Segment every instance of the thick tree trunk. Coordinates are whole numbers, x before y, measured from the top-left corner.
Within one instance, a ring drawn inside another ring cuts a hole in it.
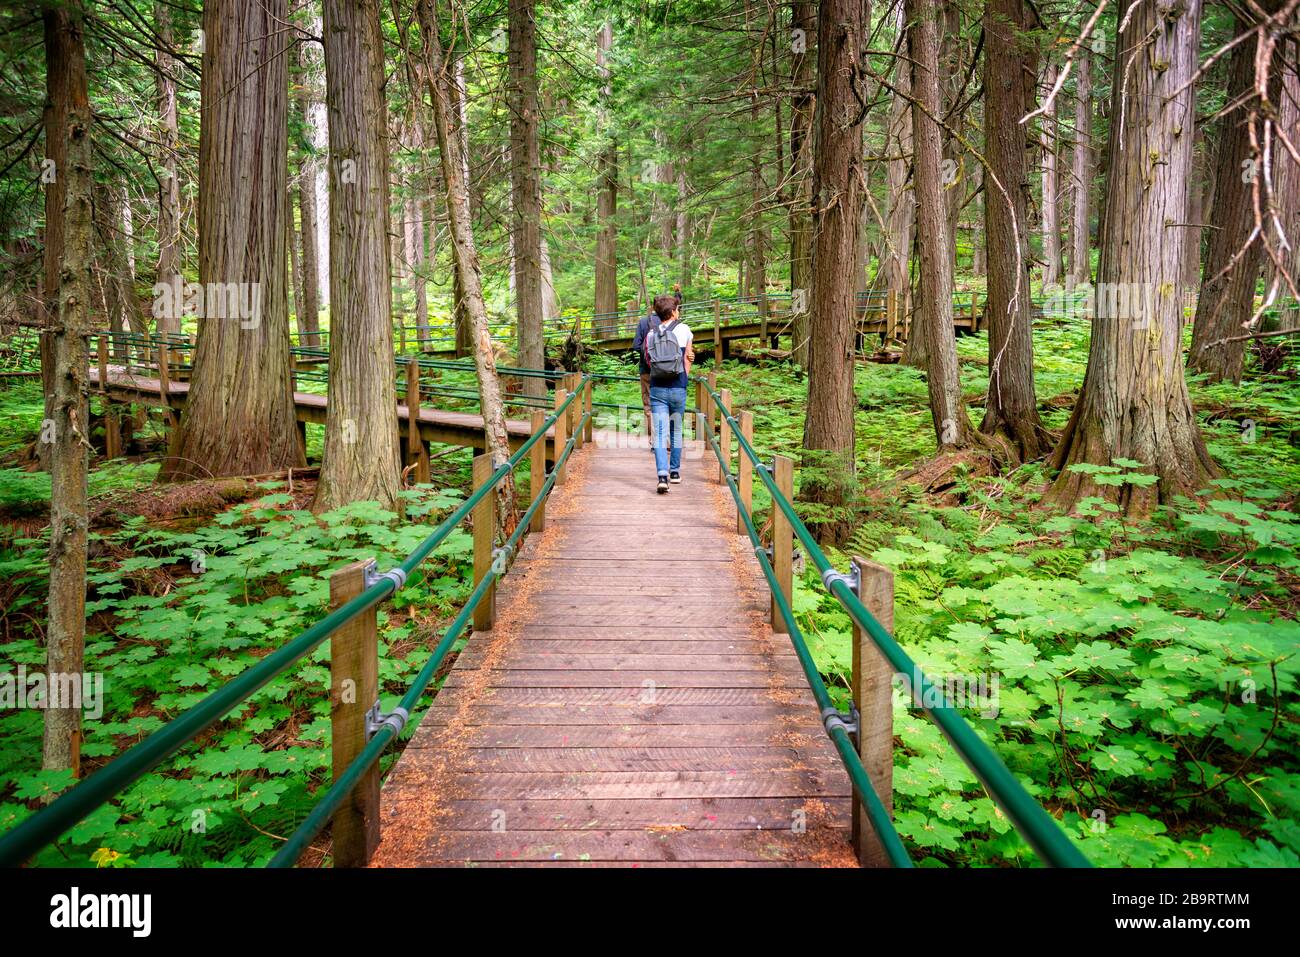
[[[175,72],[175,59],[165,50],[174,44],[170,6],[167,2],[154,2],[155,27],[159,38],[159,48],[155,52],[156,94],[160,153],[159,186],[158,241],[159,255],[155,282],[175,290],[180,281],[181,267],[180,207],[178,165],[178,126]],[[156,316],[156,329],[159,334],[180,332],[180,319],[178,315]]]
[[[1278,197],[1279,215],[1285,235],[1290,244],[1290,252],[1281,256],[1287,276],[1273,266],[1270,286],[1281,304],[1278,328],[1285,330],[1300,330],[1300,302],[1294,290],[1300,287],[1300,167],[1283,147],[1280,151],[1277,193]],[[1300,55],[1300,43],[1293,43],[1281,56],[1282,62],[1293,65],[1285,68],[1278,111],[1278,123],[1282,129],[1290,131],[1300,129],[1300,74],[1293,66]]]
[[[541,251],[542,301],[543,305],[542,310],[544,319],[550,319],[560,315],[560,307],[554,284],[549,246],[543,232],[540,245]]]
[[[1184,241],[1184,256],[1181,283],[1190,292],[1198,292],[1201,275],[1201,262],[1202,240],[1214,175],[1213,150],[1203,122],[1198,122],[1194,142],[1193,165],[1193,176],[1189,191],[1188,224]]]
[[[687,207],[688,191],[687,178],[683,163],[679,163],[676,178],[677,186],[676,235],[679,282],[684,290],[689,287],[692,273],[689,256],[690,218]]]
[[[1097,314],[1093,320],[1088,365],[1080,397],[1050,464],[1061,470],[1047,498],[1069,508],[1083,496],[1100,496],[1119,503],[1127,517],[1146,516],[1156,504],[1201,488],[1214,469],[1199,432],[1181,366],[1182,300],[1178,290],[1186,231],[1175,224],[1186,222],[1193,142],[1188,125],[1193,112],[1191,78],[1197,68],[1202,0],[1188,0],[1173,10],[1155,0],[1137,0],[1113,49],[1120,51],[1114,75],[1126,77],[1126,82],[1113,84],[1106,197],[1100,242]],[[1159,478],[1154,485],[1098,485],[1087,473],[1068,470],[1074,464],[1109,465],[1120,458],[1138,461]]]
[[[809,368],[810,306],[812,287],[812,142],[811,133],[815,107],[816,23],[816,4],[799,0],[792,4],[791,24],[795,45],[793,54],[791,112],[789,141],[791,194],[792,198],[789,215],[790,253],[790,287],[792,295],[791,351],[794,362],[805,371]]]
[[[917,318],[911,334],[920,333],[925,341],[927,358],[926,371],[931,412],[940,452],[969,446],[973,432],[961,397],[952,313],[953,267],[941,167],[942,138],[938,120],[940,116],[939,35],[940,0],[909,0],[906,6],[911,24],[909,32],[913,77],[914,176],[917,206],[917,228],[919,251],[919,281]]]
[[[163,481],[263,473],[305,463],[299,444],[290,381],[287,289],[284,241],[287,191],[287,35],[282,28],[288,12],[286,0],[230,0],[205,7],[199,188],[199,277],[204,289],[194,367],[186,409],[173,436],[158,478]],[[180,316],[177,290],[160,295],[163,307]]]
[[[1043,279],[1044,284],[1059,284],[1063,275],[1059,196],[1060,190],[1058,166],[1059,134],[1055,100],[1041,118],[1041,142],[1043,159],[1042,176],[1041,220],[1044,256]],[[1043,83],[1044,99],[1055,84],[1057,77],[1057,66],[1049,62],[1045,68]]]
[[[295,89],[295,103],[305,130],[305,139],[311,148],[301,156],[298,189],[301,247],[301,298],[297,304],[299,328],[307,333],[302,344],[315,347],[320,344],[319,327],[321,273],[318,246],[317,202],[320,161],[313,151],[317,136],[312,98],[311,74],[317,67],[316,58],[309,53],[309,41],[300,39],[295,47],[300,79]]]
[[[384,50],[378,0],[324,0],[323,25],[329,141],[331,331],[327,422],[321,473],[313,508],[320,513],[359,500],[372,500],[393,511],[399,511],[400,474],[389,265],[389,164],[386,102],[384,96]]]
[[[1069,281],[1072,285],[1088,283],[1091,276],[1090,253],[1091,184],[1093,172],[1091,137],[1092,110],[1091,99],[1091,68],[1088,50],[1081,48],[1077,54],[1074,67],[1076,87],[1074,118],[1074,140],[1070,187],[1071,199],[1070,262]]]
[[[1002,441],[1020,462],[1035,459],[1048,452],[1048,436],[1041,423],[1035,397],[1028,246],[1024,240],[1027,133],[1020,119],[1026,112],[1024,73],[1026,54],[1024,45],[1025,13],[1023,0],[988,0],[984,17],[985,148],[991,174],[985,180],[986,229],[984,239],[988,269],[985,317],[989,333],[989,359],[990,379],[984,417],[979,431]]]
[[[818,69],[812,195],[817,198],[813,211],[813,281],[810,324],[811,342],[803,449],[804,475],[799,498],[818,506],[810,522],[821,541],[837,545],[845,540],[850,527],[843,510],[852,497],[855,482],[854,377],[855,320],[853,271],[856,261],[863,195],[863,135],[861,125],[845,121],[857,114],[852,81],[867,40],[864,6],[859,0],[823,0],[819,9],[817,47]]]
[[[1251,95],[1255,82],[1257,49],[1254,39],[1239,43],[1230,54],[1227,103],[1236,107],[1223,116],[1218,157],[1215,226],[1211,233],[1203,283],[1197,305],[1187,368],[1207,374],[1212,381],[1239,382],[1243,372],[1246,341],[1222,341],[1241,336],[1254,312],[1254,296],[1264,258],[1264,247],[1256,228],[1255,192],[1262,186],[1264,171],[1262,159],[1252,147],[1249,128],[1251,116],[1260,105]],[[1254,26],[1239,20],[1237,26],[1237,36]],[[1276,104],[1277,83],[1270,83],[1270,99]],[[1259,170],[1259,183],[1254,171]]]
[[[540,369],[544,363],[541,227],[541,166],[538,127],[539,117],[537,82],[535,0],[509,0],[509,79],[511,182],[513,215],[512,233],[517,319],[518,362],[521,367]],[[539,398],[546,394],[546,382],[540,378],[526,377],[522,380],[525,394]]]
[[[48,88],[59,97],[47,105],[47,136],[52,132],[60,142],[53,149],[62,160],[56,169],[62,201],[54,289],[58,307],[49,332],[51,393],[47,393],[51,487],[48,623],[46,637],[46,672],[50,687],[66,691],[75,680],[79,686],[84,665],[86,564],[87,554],[88,380],[87,334],[89,330],[90,252],[92,222],[91,117],[85,68],[81,6],[70,4],[47,8],[43,11]],[[62,707],[50,707],[45,711],[41,767],[48,769],[69,769],[80,777],[81,711],[61,698]],[[62,117],[62,125],[52,129],[48,121],[49,111]]]
[[[897,58],[894,85],[896,91],[891,98],[886,151],[890,158],[887,166],[888,210],[884,250],[881,265],[881,285],[894,295],[900,324],[912,313],[910,268],[915,226],[915,198],[909,187],[911,160],[913,149],[911,106],[908,98],[911,94],[911,66],[906,56]],[[901,40],[903,54],[907,53],[906,22],[902,5],[897,8],[897,27]]]
[[[456,80],[447,70],[432,0],[418,0],[417,11],[424,42],[425,69],[432,95],[434,120],[443,175],[445,180],[454,261],[472,331],[481,410],[484,420],[486,448],[494,466],[500,468],[510,457],[506,420],[486,309],[481,287],[479,259],[470,221],[468,189],[462,165],[456,161],[455,130],[452,121],[452,98],[448,89]],[[513,527],[515,490],[512,475],[507,475],[497,487],[499,528],[508,533]]]
[[[597,213],[598,229],[595,269],[595,287],[594,310],[597,314],[617,312],[619,308],[617,278],[617,164],[617,145],[612,136],[606,114],[611,93],[608,59],[613,43],[612,24],[605,22],[598,33],[596,61],[597,71],[602,80],[600,113],[601,118],[599,135],[607,139],[599,160]]]
[[[121,200],[122,192],[117,186],[108,185],[95,188],[94,218],[98,252],[100,279],[104,294],[104,304],[110,328],[116,330],[128,329],[137,334],[147,334],[149,329],[141,313],[131,274],[130,260],[123,228],[124,212]]]
[[[452,63],[453,79],[446,87],[450,99],[449,122],[454,123],[453,140],[460,161],[462,181],[467,191],[470,179],[468,153],[467,96],[465,85],[463,57],[456,57]],[[461,284],[460,273],[455,267],[453,258],[453,296],[454,302],[455,348],[457,357],[473,355],[475,350],[475,340],[472,322],[467,305],[466,293]],[[450,218],[450,200],[446,204],[448,216],[448,235],[451,235]],[[434,82],[426,76],[426,82]]]

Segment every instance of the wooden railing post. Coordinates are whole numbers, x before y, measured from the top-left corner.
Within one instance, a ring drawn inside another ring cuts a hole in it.
[[[867,634],[854,622],[852,652],[852,699],[859,712],[857,742],[859,755],[875,792],[892,818],[893,723],[892,668]],[[894,625],[894,587],[892,570],[875,562],[854,555],[852,562],[859,576],[858,597],[886,630],[892,633]],[[853,802],[852,838],[855,851],[862,866],[878,867],[889,866],[889,860],[879,839],[866,817],[860,799]]]
[[[710,371],[707,376],[707,380],[709,391],[706,396],[708,420],[708,426],[711,432],[715,428],[717,412],[716,405],[712,397],[714,391],[716,391],[717,383],[717,375],[716,371]]]
[[[896,289],[890,288],[886,295],[886,342],[893,341],[897,338],[898,322],[898,295]]]
[[[977,331],[978,323],[978,292],[973,290],[971,293],[970,315],[971,325],[970,327],[972,332]]]
[[[473,585],[475,589],[491,571],[495,538],[496,508],[496,489],[494,488],[482,497],[472,511]],[[495,582],[488,590],[473,612],[472,624],[475,631],[487,631],[493,628],[495,592]],[[489,481],[494,471],[490,454],[485,452],[474,457],[472,469],[472,489],[476,490]]]
[[[101,393],[106,392],[108,387],[108,348],[107,337],[101,333],[97,338],[98,386]]]
[[[720,300],[714,299],[714,362],[715,366],[719,365],[722,360],[721,312],[721,304]]]
[[[174,428],[177,424],[175,415],[171,409],[169,396],[170,390],[170,382],[168,350],[165,343],[159,345],[156,350],[158,365],[158,375],[160,398],[162,400],[163,412],[169,426]]]
[[[530,448],[530,486],[531,496],[530,503],[537,501],[541,494],[541,489],[546,479],[546,441],[544,436]],[[545,503],[542,502],[533,514],[529,527],[529,532],[542,532],[545,527]],[[545,431],[546,412],[535,409],[531,414],[531,434]]]
[[[373,606],[336,630],[330,638],[332,768],[335,781],[366,746],[366,714],[378,699],[377,611]],[[358,782],[346,801],[334,814],[332,826],[333,860],[335,867],[364,867],[379,842],[379,767],[376,762]],[[372,562],[368,560],[347,565],[330,576],[330,608],[336,609],[361,593],[365,587],[365,572]]]
[[[567,425],[567,415],[557,415],[553,428],[553,452],[552,461],[557,464],[556,486],[564,484],[567,476],[567,462],[562,466],[558,465],[568,438]],[[565,388],[561,387],[555,390],[554,402],[556,411],[560,409],[568,397],[568,393]]]
[[[588,414],[584,428],[584,441],[589,442],[593,440],[594,418],[592,414],[593,408],[593,384],[590,379],[585,383],[584,390],[584,411]]]
[[[410,357],[407,361],[406,374],[406,402],[408,413],[408,427],[407,442],[408,458],[407,465],[415,465],[415,482],[422,484],[430,483],[430,462],[427,449],[422,439],[419,424],[420,400],[420,372],[418,359]]]
[[[752,515],[752,463],[743,448],[738,448],[738,488],[741,503],[737,516],[737,533],[742,535],[747,533],[745,515]],[[746,410],[739,412],[740,435],[752,445],[753,431],[753,416],[751,411]]]
[[[580,422],[583,403],[583,397],[579,394],[571,404],[568,414],[568,434],[574,436],[575,442],[574,446],[575,452],[582,447],[584,440],[583,431],[578,428]],[[567,388],[571,395],[577,393],[581,384],[581,373],[569,373]]]
[[[731,448],[731,428],[725,416],[724,408],[728,413],[731,408],[731,395],[730,390],[724,390],[720,393],[722,401],[719,413],[719,448],[721,452],[721,458],[718,464],[718,481],[726,483],[726,476],[730,474]]]
[[[793,543],[793,527],[774,500],[772,526],[772,565],[782,593],[788,603],[792,599]],[[788,456],[776,455],[774,461],[773,477],[778,490],[788,500],[793,500],[793,460]],[[770,610],[770,617],[773,631],[786,634],[787,629],[773,595]]]

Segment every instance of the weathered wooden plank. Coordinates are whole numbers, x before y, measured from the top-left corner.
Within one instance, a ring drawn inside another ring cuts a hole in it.
[[[777,688],[800,694],[808,694],[806,682],[801,673],[797,678],[780,676],[760,671],[732,670],[727,671],[681,670],[656,670],[633,672],[613,671],[495,670],[487,672],[486,682],[495,687],[552,688],[641,688],[652,684],[656,688]],[[448,675],[445,686],[455,687],[465,684],[477,685],[484,680],[468,668],[456,668]]]
[[[760,725],[679,725],[641,724],[633,721],[623,724],[592,725],[572,724],[482,726],[458,723],[409,744],[408,748],[425,747],[435,748],[452,739],[460,746],[508,748],[563,747],[597,748],[604,747],[763,747],[781,743],[781,736],[800,731],[806,734],[821,728],[810,719],[801,728],[795,724],[788,726],[773,722]]]
[[[445,781],[445,794],[451,796],[472,795],[475,799],[492,800],[517,799],[593,799],[730,797],[737,798],[794,797],[849,798],[851,790],[846,776],[810,768],[790,770],[767,769],[750,771],[647,771],[621,772],[587,771],[450,774]],[[391,822],[391,816],[385,813],[382,820]]]
[[[815,712],[805,702],[797,705],[764,704],[739,706],[723,709],[707,706],[644,704],[637,700],[615,705],[577,705],[567,702],[524,705],[491,705],[477,704],[464,710],[454,706],[440,707],[436,704],[425,712],[420,724],[459,726],[484,725],[494,727],[556,724],[605,726],[634,724],[675,725],[746,725],[775,722],[784,719],[817,725]]]
[[[528,750],[509,748],[467,748],[460,752],[457,767],[461,773],[506,773],[643,772],[665,772],[724,771],[736,774],[756,770],[790,772],[815,769],[824,776],[839,773],[842,767],[836,758],[805,752],[795,748],[772,746],[740,749],[725,748],[537,748]],[[409,774],[413,768],[399,769],[390,776],[390,785],[404,779],[417,780]],[[421,758],[415,753],[409,762],[412,766]]]
[[[740,830],[788,831],[807,820],[810,800],[801,796],[769,798],[701,798],[599,799],[595,800],[563,799],[452,800],[447,803],[460,831],[500,831],[506,833],[537,831],[649,830],[735,831]],[[849,801],[833,798],[817,809],[819,826],[846,829],[849,822]],[[384,794],[400,807],[404,796],[399,788]]]
[[[445,862],[574,860],[579,861],[641,861],[648,860],[704,863],[744,861],[778,864],[811,859],[825,866],[855,866],[852,857],[845,852],[842,832],[837,829],[817,828],[801,833],[756,830],[751,832],[649,830],[549,831],[505,832],[441,831],[426,855],[400,862],[405,866],[434,865]],[[376,865],[390,866],[381,849]]]

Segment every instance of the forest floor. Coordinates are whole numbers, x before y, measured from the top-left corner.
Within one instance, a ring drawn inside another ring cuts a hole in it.
[[[1120,522],[1103,500],[1086,500],[1069,516],[1037,505],[1048,476],[1039,462],[1002,476],[961,475],[939,495],[898,479],[934,451],[923,375],[898,364],[859,363],[856,379],[859,500],[852,503],[852,541],[832,559],[843,568],[850,552],[875,557],[896,571],[896,634],[924,671],[942,682],[968,679],[983,692],[963,712],[1098,865],[1300,865],[1300,718],[1295,677],[1300,669],[1300,386],[1293,366],[1265,374],[1256,364],[1241,386],[1191,386],[1203,429],[1223,475],[1203,496],[1176,503],[1142,524]],[[467,493],[470,453],[457,449],[435,459],[433,484],[406,492],[407,521],[363,502],[317,518],[306,511],[312,478],[153,488],[158,453],[94,464],[87,670],[106,673],[102,717],[86,722],[85,766],[98,767],[319,618],[328,598],[324,570],[361,557],[402,558]],[[118,800],[82,823],[37,862],[78,866],[262,864],[304,815],[328,774],[327,647],[323,647]],[[931,723],[901,693],[895,698],[897,824],[918,860],[937,866],[1029,866],[1035,858]],[[40,388],[33,380],[0,380],[0,659],[36,671],[42,667],[49,477],[19,466],[42,423]],[[458,529],[380,617],[383,704],[391,707],[468,593],[467,533]],[[719,379],[737,407],[754,411],[756,450],[799,455],[805,387],[784,362],[735,360],[722,364]],[[66,773],[39,771],[41,715],[35,708],[0,711],[0,831],[33,811],[42,795],[67,784]],[[1045,423],[1058,430],[1068,416],[1086,366],[1088,325],[1072,322],[1036,327],[1037,390]],[[794,607],[832,692],[846,705],[851,625],[808,569],[798,576]],[[960,338],[962,384],[976,422],[987,381],[986,338]],[[1098,475],[1102,485],[1147,482],[1139,463],[1119,462]],[[639,403],[636,383],[617,383],[596,396],[601,401]],[[627,372],[617,360],[594,358],[592,369]],[[311,428],[308,453],[319,455],[319,429]],[[755,488],[760,525],[770,502]]]

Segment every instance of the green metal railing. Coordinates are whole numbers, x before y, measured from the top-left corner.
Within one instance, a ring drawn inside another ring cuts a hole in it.
[[[532,448],[584,393],[589,376],[582,377],[580,385],[510,457],[397,566],[402,575],[381,578],[309,628],[68,791],[0,837],[0,866],[17,866],[169,757],[316,647],[339,628],[390,597],[415,570],[488,493],[519,465]],[[390,725],[387,734],[381,730],[322,799],[331,809],[323,814],[316,808],[272,862],[279,866],[293,862],[395,735]],[[483,579],[401,701],[408,713],[414,707],[491,582],[501,575],[494,567]],[[505,547],[512,550],[528,526],[528,521],[553,485],[559,469],[575,446],[578,430],[584,428],[591,413],[585,412],[562,452],[556,455],[554,468]]]
[[[774,509],[779,509],[818,570],[829,591],[912,691],[913,695],[1009,819],[1042,860],[1052,866],[1083,867],[1092,866],[1041,805],[1032,798],[1006,766],[922,672],[907,653],[871,613],[845,581],[835,575],[835,569],[755,451],[720,395],[706,380],[701,380],[738,443],[739,453],[747,456],[771,497]],[[739,491],[730,474],[730,466],[709,428],[705,430],[744,522],[802,667],[821,709],[834,709],[753,524],[742,505]],[[842,758],[876,832],[892,862],[899,863],[890,843],[898,837],[871,785],[844,728],[833,724],[828,732]]]

